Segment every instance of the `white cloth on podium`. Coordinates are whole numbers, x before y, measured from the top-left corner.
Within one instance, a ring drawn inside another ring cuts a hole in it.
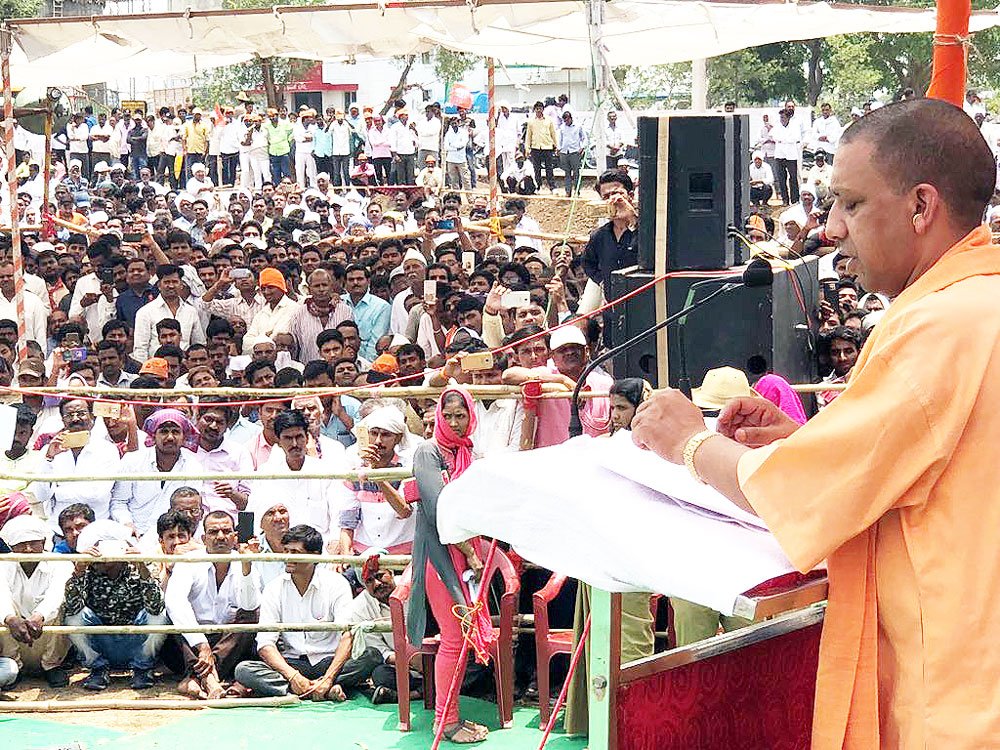
[[[611,592],[646,591],[679,597],[731,615],[739,595],[768,580],[795,571],[762,520],[738,508],[722,495],[691,478],[683,466],[676,466],[634,446],[629,432],[621,432],[610,438],[579,437],[557,446],[525,452],[497,454],[474,462],[462,476],[445,487],[438,502],[438,530],[443,543],[457,543],[480,533],[509,543],[524,559]]]

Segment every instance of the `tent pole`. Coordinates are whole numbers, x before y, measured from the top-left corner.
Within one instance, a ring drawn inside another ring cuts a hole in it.
[[[942,99],[960,107],[963,106],[966,85],[967,61],[969,42],[969,24],[971,9],[971,0],[938,0],[937,5],[936,28],[933,40],[933,69],[931,82],[927,93],[927,97]]]
[[[491,217],[497,217],[499,213],[499,180],[497,166],[496,141],[496,129],[497,121],[495,91],[495,60],[492,56],[487,61],[488,85],[488,137],[489,141],[488,170],[490,189],[489,207]]]
[[[703,112],[707,110],[708,83],[707,80],[707,60],[703,58],[692,60],[692,82],[691,87],[692,95],[691,110],[698,112]]]
[[[13,43],[12,30],[6,24],[0,30],[0,76],[2,80],[4,103],[4,119],[3,142],[9,198],[15,292],[15,303],[18,333],[17,360],[22,361],[27,358],[24,298],[23,262],[17,202],[16,154],[14,144],[14,131],[13,98],[10,71],[10,59]]]
[[[44,227],[49,225],[46,219],[49,209],[52,162],[52,139],[53,117],[52,106],[47,96],[45,119],[45,142],[43,166],[43,192],[41,212],[41,218]],[[54,233],[54,227],[48,230],[43,228],[43,239],[49,240]]]
[[[595,136],[593,153],[598,174],[603,173],[606,163],[606,145],[604,119],[605,94],[608,88],[608,78],[610,74],[603,51],[603,40],[604,0],[589,0],[589,26],[592,60],[591,93],[595,119],[592,130]]]

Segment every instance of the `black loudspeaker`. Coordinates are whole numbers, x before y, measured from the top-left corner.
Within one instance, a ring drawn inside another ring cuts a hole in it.
[[[628,350],[613,361],[614,377],[644,377],[657,388],[665,383],[678,388],[684,359],[688,376],[693,386],[699,386],[708,370],[725,365],[744,370],[752,383],[765,371],[772,371],[794,383],[812,382],[815,378],[815,363],[808,317],[799,300],[798,291],[807,311],[811,311],[818,297],[817,258],[811,256],[803,261],[792,261],[793,269],[775,268],[773,286],[742,287],[720,296],[686,317],[682,330],[675,323]],[[668,278],[664,300],[664,282],[646,289],[611,311],[609,347],[617,346],[686,306],[691,285],[711,275],[700,277]],[[609,297],[614,299],[640,288],[655,277],[651,274],[632,268],[613,272]],[[696,289],[694,303],[718,288],[714,283]]]
[[[639,158],[639,267],[646,271],[699,270],[728,268],[738,262],[740,254],[734,241],[726,236],[729,225],[740,225],[749,203],[749,184],[746,178],[749,120],[747,115],[721,114],[717,115],[675,115],[659,117],[639,117],[638,122]]]

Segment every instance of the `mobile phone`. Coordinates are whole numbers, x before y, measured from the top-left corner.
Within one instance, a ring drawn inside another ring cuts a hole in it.
[[[246,543],[254,534],[254,513],[249,511],[239,511],[237,515],[237,524],[236,528],[237,536],[238,543]]]
[[[832,281],[824,281],[822,284],[822,291],[824,300],[828,302],[832,306],[834,310],[839,312],[839,300],[837,286],[836,282]]]
[[[461,360],[461,368],[463,372],[473,372],[493,369],[494,365],[493,353],[488,350],[483,352],[476,352],[467,354]]]
[[[476,256],[475,252],[467,251],[462,253],[462,264],[463,270],[470,275],[474,270],[476,265]]]
[[[89,442],[90,431],[83,430],[83,431],[62,432],[61,444],[67,448],[82,448]]]
[[[527,306],[531,300],[529,291],[513,291],[504,294],[501,300],[501,306],[508,309]]]
[[[93,403],[93,413],[95,417],[100,417],[116,419],[120,419],[122,411],[122,404],[118,402],[108,401],[97,401]]]
[[[61,353],[61,356],[63,363],[81,362],[86,360],[88,355],[88,350],[84,347],[72,347],[64,349]]]
[[[359,452],[367,448],[370,444],[369,431],[367,425],[361,424],[357,424],[354,431],[357,439],[357,448]]]
[[[435,229],[440,230],[455,230],[455,219],[442,219],[435,222]]]
[[[230,279],[235,280],[249,278],[251,275],[251,271],[246,268],[234,268],[229,272]]]
[[[122,237],[123,242],[132,243],[139,243],[144,239],[144,235],[142,233],[130,232],[125,232]]]
[[[110,268],[102,268],[100,272],[99,279],[102,284],[114,284],[114,270]]]
[[[433,305],[436,303],[437,281],[427,280],[424,282],[423,293],[424,303],[427,305]]]

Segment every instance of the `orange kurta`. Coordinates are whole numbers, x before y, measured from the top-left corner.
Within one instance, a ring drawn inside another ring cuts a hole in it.
[[[739,465],[740,484],[750,503],[770,527],[793,563],[804,572],[826,557],[830,578],[829,604],[822,638],[813,731],[813,750],[892,748],[983,749],[1000,745],[1000,531],[1000,247],[992,245],[988,228],[978,227],[900,295],[876,327],[861,354],[845,393],[787,440],[745,454]]]

